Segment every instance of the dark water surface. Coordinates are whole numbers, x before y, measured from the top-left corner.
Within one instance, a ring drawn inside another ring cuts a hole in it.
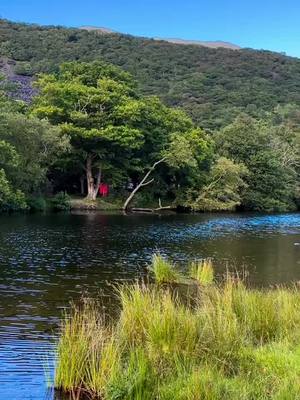
[[[18,215],[0,216],[0,400],[34,400],[53,399],[53,393],[47,392],[44,369],[53,370],[51,352],[62,310],[72,299],[76,300],[83,294],[94,295],[100,292],[108,302],[113,290],[108,283],[135,278],[144,274],[153,252],[158,250],[183,265],[184,260],[211,256],[215,261],[217,272],[221,273],[228,265],[239,269],[246,268],[250,273],[252,284],[265,285],[300,280],[300,214],[270,215],[266,216],[248,215],[131,215],[130,216],[95,214]]]

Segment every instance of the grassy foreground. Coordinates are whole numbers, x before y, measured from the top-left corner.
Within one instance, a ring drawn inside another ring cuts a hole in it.
[[[97,399],[110,400],[234,400],[263,399],[292,400],[300,399],[300,291],[296,286],[288,288],[277,287],[264,290],[249,289],[238,279],[228,275],[221,284],[211,283],[212,275],[211,262],[192,264],[190,269],[194,278],[200,279],[199,288],[191,301],[183,300],[173,286],[166,285],[160,269],[159,278],[163,285],[150,285],[138,284],[121,286],[117,289],[121,304],[120,315],[114,323],[107,323],[95,303],[87,302],[80,309],[74,307],[69,315],[64,319],[57,349],[57,362],[55,374],[55,387],[78,398],[82,395]],[[153,271],[159,270],[157,263],[162,263],[161,257],[154,257]],[[163,262],[161,269],[165,272],[168,268]],[[175,276],[167,272],[174,282]],[[174,268],[169,263],[169,270]]]

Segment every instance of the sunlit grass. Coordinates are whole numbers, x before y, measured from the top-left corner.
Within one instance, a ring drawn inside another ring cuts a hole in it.
[[[99,308],[93,303],[87,302],[79,308],[73,307],[70,315],[65,317],[57,350],[57,362],[54,385],[65,392],[82,393],[101,400],[207,400],[269,400],[290,400],[299,398],[300,382],[300,290],[296,287],[259,290],[247,288],[243,282],[228,275],[224,282],[202,285],[191,303],[182,300],[172,285],[168,286],[138,284],[121,286],[117,289],[121,307],[119,316],[114,323],[106,324]]]
[[[203,259],[205,260],[195,261],[190,264],[190,277],[196,280],[202,285],[208,285],[213,283],[214,277],[214,273],[212,261],[209,259]]]
[[[167,283],[172,283],[179,282],[181,278],[180,273],[178,272],[173,264],[164,258],[159,254],[154,254],[152,261],[152,265],[151,268],[150,268],[154,275],[156,283],[160,284]]]

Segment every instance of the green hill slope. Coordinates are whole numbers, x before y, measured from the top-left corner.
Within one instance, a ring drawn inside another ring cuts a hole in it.
[[[236,50],[221,48],[216,49],[193,45],[183,45],[113,33],[102,33],[80,29],[57,27],[43,27],[35,25],[19,24],[0,19],[0,57],[16,60],[15,72],[19,74],[33,75],[39,72],[48,72],[55,71],[60,63],[69,60],[87,60],[102,59],[120,66],[134,75],[143,94],[157,95],[169,105],[184,107],[198,124],[206,128],[214,129],[224,126],[233,120],[242,110],[254,116],[259,116],[264,112],[272,110],[276,105],[290,103],[300,105],[300,60],[276,53],[246,49]]]

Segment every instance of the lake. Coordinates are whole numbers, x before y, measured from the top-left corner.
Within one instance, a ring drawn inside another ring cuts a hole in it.
[[[52,350],[63,309],[73,300],[78,300],[82,296],[102,296],[103,302],[108,308],[114,300],[112,284],[145,276],[152,254],[156,251],[175,260],[181,269],[186,260],[207,257],[213,258],[217,274],[222,275],[226,268],[249,271],[249,284],[263,286],[300,280],[300,214],[264,215],[247,214],[149,215],[124,215],[93,213],[45,214],[0,216],[0,399],[29,400],[54,399],[54,394],[46,390],[46,376],[53,373]]]

